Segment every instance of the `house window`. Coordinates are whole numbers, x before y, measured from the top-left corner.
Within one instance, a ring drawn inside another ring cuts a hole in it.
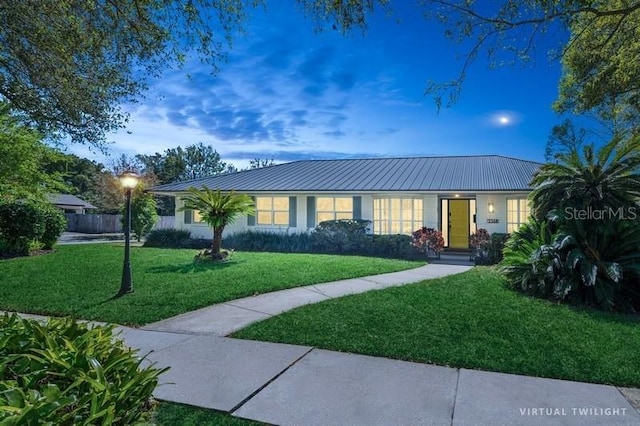
[[[528,200],[525,198],[518,198],[516,199],[507,199],[507,232],[510,233],[516,230],[523,224],[527,222],[530,215],[530,208]]]
[[[256,211],[255,216],[257,225],[276,225],[289,226],[289,197],[256,197]]]
[[[410,234],[417,229],[423,226],[423,202],[422,198],[402,197],[395,198],[374,198],[374,219],[373,221],[375,234]]]
[[[193,210],[193,222],[196,223],[203,223],[204,221],[202,218],[201,213],[198,211],[200,210]]]
[[[324,221],[343,219],[353,219],[353,197],[317,197],[316,202],[316,223],[320,223]]]

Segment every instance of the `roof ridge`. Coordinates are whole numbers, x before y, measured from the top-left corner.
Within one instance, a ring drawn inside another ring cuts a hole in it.
[[[497,154],[479,154],[475,155],[434,155],[412,156],[382,157],[365,157],[322,159],[305,159],[297,160],[276,164],[275,166],[294,163],[315,162],[342,161],[361,161],[378,160],[382,161],[387,160],[423,159],[436,159],[459,158],[469,158],[496,157],[539,164],[544,164],[535,161]]]

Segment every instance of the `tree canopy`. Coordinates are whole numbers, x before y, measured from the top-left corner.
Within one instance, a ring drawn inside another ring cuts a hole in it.
[[[42,134],[66,136],[73,142],[81,142],[103,147],[106,134],[125,125],[128,116],[121,105],[142,99],[150,77],[158,77],[167,69],[181,66],[190,55],[195,54],[215,71],[252,8],[267,5],[268,0],[193,0],[186,2],[175,0],[111,0],[107,2],[15,0],[0,1],[0,97],[38,126]],[[558,111],[584,112],[604,103],[614,104],[613,110],[634,118],[640,105],[638,58],[640,54],[640,0],[501,0],[493,2],[477,2],[473,0],[422,0],[414,7],[432,21],[440,21],[448,38],[464,46],[466,58],[457,77],[448,82],[431,82],[426,91],[441,105],[443,97],[448,97],[447,104],[456,100],[470,64],[482,53],[493,66],[528,60],[549,30],[567,33],[565,39],[548,48],[554,58],[563,60],[563,74],[559,99],[555,105]],[[392,0],[297,0],[298,5],[314,20],[318,28],[328,27],[343,32],[366,27],[370,14],[379,7],[394,11]]]
[[[44,200],[46,193],[61,191],[67,188],[60,173],[55,172],[51,173],[43,169],[45,165],[52,161],[58,161],[62,155],[54,149],[42,143],[42,136],[9,112],[8,106],[0,102],[0,196],[1,200],[27,199],[39,199]]]
[[[489,6],[485,3],[472,0],[424,0],[427,16],[438,19],[445,27],[445,34],[454,41],[467,45],[466,59],[458,76],[448,83],[430,83],[426,93],[436,96],[437,102],[441,102],[443,96],[448,95],[448,102],[456,102],[469,65],[482,53],[486,54],[491,67],[531,60],[537,47],[545,47],[552,60],[562,60],[563,73],[560,85],[560,94],[554,106],[557,111],[583,113],[597,108],[607,103],[616,103],[620,109],[633,108],[636,115],[639,106],[638,59],[640,52],[640,0],[502,0]],[[546,33],[554,32],[554,41],[544,40]],[[557,37],[564,33],[566,37]]]
[[[88,143],[104,148],[105,134],[125,126],[127,114],[121,107],[122,103],[138,101],[143,97],[149,78],[159,76],[165,69],[181,66],[191,53],[195,53],[215,71],[225,55],[233,36],[242,31],[248,10],[264,4],[264,0],[112,0],[104,2],[92,2],[73,0],[3,0],[0,4],[0,97],[38,126],[41,132],[50,136],[68,136],[72,142]],[[366,13],[373,9],[373,0],[338,2],[330,0],[297,0],[317,20],[336,22],[335,26],[345,30],[364,23]]]
[[[168,149],[163,153],[156,153],[152,155],[137,155],[136,160],[140,162],[145,173],[154,175],[160,184],[196,179],[220,174],[234,168],[222,160],[220,155],[211,145],[204,145],[201,141],[200,143],[189,145],[184,148],[180,146]]]

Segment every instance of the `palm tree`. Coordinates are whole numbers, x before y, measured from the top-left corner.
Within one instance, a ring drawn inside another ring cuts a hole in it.
[[[222,235],[225,227],[233,222],[241,215],[249,215],[255,213],[254,202],[248,195],[237,193],[234,191],[224,193],[219,190],[214,190],[204,187],[200,190],[192,187],[187,190],[189,195],[183,199],[185,205],[179,211],[190,210],[198,210],[202,218],[213,230],[213,237],[211,249],[211,256],[214,258],[221,258],[220,252],[222,241]]]
[[[635,207],[640,197],[640,136],[636,135],[624,141],[621,136],[616,136],[612,140],[595,152],[592,144],[584,146],[581,153],[576,147],[557,157],[558,162],[544,164],[534,177],[531,184],[533,189],[530,195],[534,216],[541,221],[551,211],[555,209],[564,212],[566,208],[601,210],[610,208],[612,212],[620,208]]]

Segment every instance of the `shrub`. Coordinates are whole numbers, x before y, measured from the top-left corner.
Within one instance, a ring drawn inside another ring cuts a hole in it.
[[[441,232],[433,228],[422,227],[412,233],[412,239],[411,243],[420,253],[425,253],[427,257],[433,256],[439,258],[440,254],[444,248],[444,240]]]
[[[561,294],[557,294],[555,287],[556,275],[560,273],[560,259],[553,247],[555,236],[547,222],[530,218],[529,222],[524,224],[511,234],[505,245],[504,252],[504,257],[500,265],[500,269],[505,275],[509,284],[514,288],[533,295],[552,298],[556,293],[559,298],[565,297]]]
[[[394,235],[373,235],[369,244],[367,252],[365,254],[373,256],[386,257],[404,259],[418,259],[423,258],[422,254],[415,250],[412,244],[412,237],[401,234],[396,234]]]
[[[143,246],[146,247],[169,248],[182,248],[187,244],[191,236],[190,231],[182,229],[169,228],[171,229],[162,229],[154,230],[149,233]]]
[[[312,251],[312,236],[308,233],[294,233],[290,234],[284,233],[266,232],[247,230],[225,237],[225,247],[236,250],[247,251],[275,252],[290,253],[304,253]]]
[[[0,203],[0,236],[4,241],[5,255],[14,256],[25,256],[29,254],[29,246],[32,241],[40,239],[45,231],[45,214],[41,205],[31,201],[16,201]]]
[[[40,239],[44,249],[50,250],[57,241],[66,228],[67,222],[66,218],[62,211],[52,205],[43,206],[44,226],[44,231]]]
[[[135,238],[140,241],[142,237],[148,235],[157,221],[158,220],[157,207],[155,200],[151,194],[145,193],[140,193],[131,198],[131,230]],[[123,229],[124,227],[125,214],[122,215]]]
[[[476,261],[476,264],[483,264],[481,260],[488,258],[488,249],[491,239],[491,235],[485,228],[480,228],[470,236],[469,245],[472,250],[473,248],[473,257]]]
[[[634,221],[614,220],[604,221],[595,227],[582,221],[568,221],[562,224],[531,219],[529,223],[522,226],[512,234],[505,246],[501,268],[512,286],[532,295],[594,306],[607,310],[640,311],[640,288],[638,284],[640,277],[640,230]]]
[[[51,319],[44,325],[32,320],[21,319],[15,314],[11,316],[4,314],[0,320],[0,423],[9,425],[32,424],[80,425],[101,424],[127,425],[146,419],[151,406],[151,395],[158,382],[158,376],[168,369],[157,369],[152,366],[141,368],[142,359],[138,358],[135,351],[128,349],[121,340],[114,339],[113,331],[115,326],[100,326],[90,327],[70,319]]]
[[[470,247],[474,250],[472,255],[475,265],[491,265],[499,263],[503,257],[502,250],[503,252],[504,245],[510,234],[502,233],[496,233],[490,234],[485,228],[479,228],[477,232],[471,235],[470,240]]]
[[[366,251],[366,245],[370,242],[366,234],[371,222],[367,220],[344,219],[321,222],[314,230],[312,234],[312,248],[316,251],[330,253],[356,253]]]

